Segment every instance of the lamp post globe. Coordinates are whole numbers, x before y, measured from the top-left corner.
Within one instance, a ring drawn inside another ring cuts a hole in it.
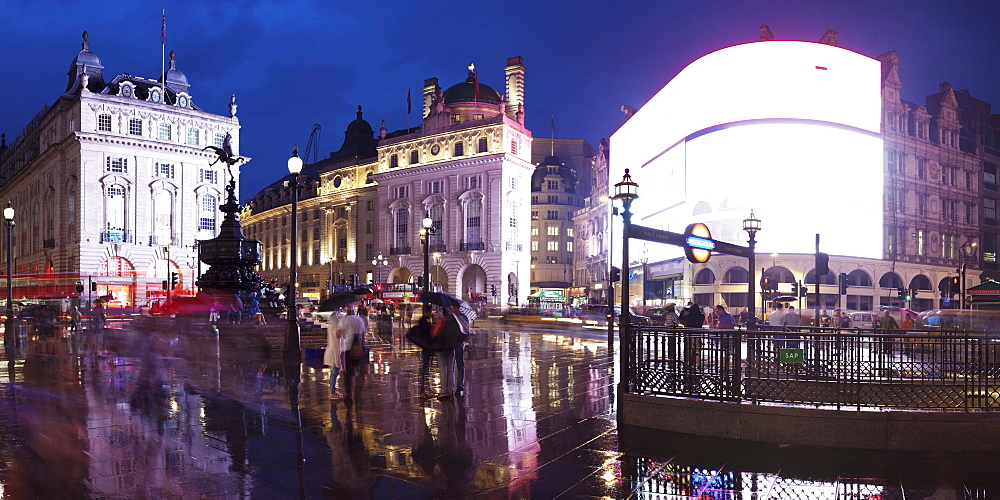
[[[7,280],[6,284],[7,288],[6,316],[5,333],[4,337],[6,352],[10,354],[13,348],[19,348],[20,339],[16,335],[14,330],[15,326],[14,320],[12,295],[13,253],[14,210],[11,201],[9,201],[3,211],[3,216],[6,222],[7,228]],[[7,359],[12,359],[9,355]]]
[[[747,326],[756,325],[756,292],[755,287],[756,283],[755,278],[755,235],[761,229],[760,220],[755,217],[752,208],[749,217],[743,220],[743,229],[749,234],[749,253],[748,260],[749,268],[748,291],[747,299],[748,307],[748,313]]]
[[[292,198],[290,235],[291,239],[290,250],[291,250],[289,283],[286,295],[287,324],[285,335],[284,358],[291,360],[301,360],[300,328],[298,322],[296,307],[297,258],[298,251],[297,247],[298,235],[297,223],[298,219],[297,211],[299,186],[298,176],[302,169],[303,163],[298,154],[298,149],[296,145],[287,163],[291,180],[288,184]]]

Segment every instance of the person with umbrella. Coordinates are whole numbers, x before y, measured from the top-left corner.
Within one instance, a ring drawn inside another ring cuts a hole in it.
[[[437,397],[444,398],[451,397],[455,390],[455,369],[456,365],[455,358],[456,350],[464,341],[465,337],[461,329],[461,325],[450,307],[444,307],[442,315],[436,318],[436,322],[431,330],[431,346],[435,353],[441,381],[442,392]]]

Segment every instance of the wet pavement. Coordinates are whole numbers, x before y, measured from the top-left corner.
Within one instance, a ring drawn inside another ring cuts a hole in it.
[[[614,363],[607,353],[606,332],[579,329],[515,331],[498,324],[480,325],[467,352],[467,389],[465,397],[425,400],[418,398],[420,351],[396,337],[389,343],[372,336],[371,362],[353,377],[342,377],[344,401],[329,401],[328,372],[311,356],[299,365],[268,358],[259,338],[268,332],[254,327],[224,328],[220,336],[209,326],[162,319],[105,331],[102,335],[64,336],[52,340],[26,339],[24,355],[0,364],[0,480],[4,498],[785,498],[986,498],[996,494],[996,457],[882,455],[738,443],[617,428],[613,396]]]

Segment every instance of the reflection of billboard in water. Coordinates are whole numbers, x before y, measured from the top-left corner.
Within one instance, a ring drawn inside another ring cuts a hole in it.
[[[611,137],[612,185],[627,167],[640,187],[640,198],[633,206],[635,223],[680,232],[691,222],[707,222],[715,239],[735,242],[746,241],[741,222],[753,210],[762,223],[758,252],[814,252],[814,233],[821,233],[823,250],[831,254],[880,258],[882,245],[882,141],[879,135],[881,110],[879,61],[837,47],[807,42],[769,41],[731,47],[708,55],[689,65]]]

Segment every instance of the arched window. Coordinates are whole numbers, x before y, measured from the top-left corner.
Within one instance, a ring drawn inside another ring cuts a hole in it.
[[[484,136],[483,138],[479,138],[477,144],[477,152],[479,153],[483,153],[487,152],[488,147],[488,143],[486,138]]]
[[[165,245],[169,243],[171,234],[172,198],[169,192],[164,189],[158,189],[154,192],[153,199],[153,234],[156,240],[153,244],[160,245]]]
[[[216,199],[214,195],[210,194],[203,194],[201,197],[199,227],[200,230],[210,231],[214,233],[216,225]]]
[[[716,280],[716,276],[712,270],[708,268],[701,269],[696,275],[694,285],[709,285],[714,284]]]
[[[395,224],[395,246],[398,248],[403,248],[408,246],[408,234],[409,210],[405,208],[396,211]]]
[[[463,156],[464,154],[464,143],[462,142],[457,142],[454,146],[454,156]]]
[[[916,290],[927,291],[932,290],[932,286],[930,281],[928,277],[921,274],[916,276],[911,280],[910,284],[910,288]]]
[[[769,277],[773,283],[792,283],[796,282],[794,275],[786,268],[778,266],[767,269],[763,275]]]
[[[831,272],[824,275],[820,276],[820,284],[832,285],[836,285],[836,276]],[[805,284],[816,284],[816,273],[815,269],[814,269],[807,272],[803,282]]]
[[[409,163],[411,164],[415,164],[419,162],[419,154],[417,150],[412,150],[410,153],[409,159]]]
[[[749,272],[745,269],[741,267],[731,267],[725,273],[723,279],[723,284],[744,284],[749,282]]]
[[[101,276],[124,277],[135,277],[135,268],[128,260],[122,257],[114,256],[104,261],[99,265],[97,274]]]
[[[862,270],[858,269],[848,274],[848,286],[861,287],[872,287],[872,279],[868,273]]]
[[[466,236],[465,240],[467,244],[474,244],[482,242],[481,227],[482,205],[482,201],[478,199],[474,199],[468,202],[466,210]]]
[[[894,272],[888,272],[883,274],[879,281],[879,286],[883,288],[893,288],[898,289],[903,288],[903,282],[899,275]]]
[[[438,203],[429,207],[428,214],[432,221],[432,226],[434,229],[430,239],[431,251],[444,251],[444,228],[443,224],[444,210],[444,204]]]
[[[105,241],[125,242],[125,228],[126,224],[125,211],[126,207],[124,186],[116,185],[111,185],[106,188],[106,230]]]

